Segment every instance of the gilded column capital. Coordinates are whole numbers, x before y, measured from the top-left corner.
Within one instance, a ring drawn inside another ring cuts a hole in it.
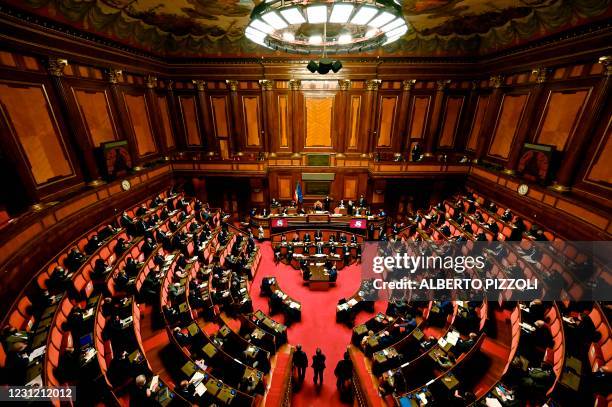
[[[340,90],[345,91],[350,89],[351,85],[351,80],[345,79],[340,79],[342,80],[338,80],[338,85]]]
[[[366,81],[366,90],[371,91],[377,91],[379,88],[382,81],[379,79],[371,79]]]
[[[542,67],[537,67],[532,70],[532,74],[536,76],[536,82],[539,84],[546,82],[549,72],[550,74],[550,69]]]
[[[53,76],[59,77],[63,76],[65,67],[69,64],[67,59],[59,58],[49,58],[48,63],[48,69],[49,73]]]
[[[448,87],[451,82],[451,80],[440,80],[436,81],[437,90],[439,91],[443,91]]]
[[[204,91],[206,88],[206,82],[203,80],[192,80],[192,83],[197,87],[195,88],[199,91]]]
[[[157,87],[157,77],[153,75],[147,75],[145,81],[146,87],[150,89],[153,89]]]
[[[416,83],[416,79],[411,79],[409,80],[403,80],[402,83],[402,87],[404,91],[409,91],[413,89]]]
[[[259,82],[260,88],[266,91],[270,91],[273,90],[274,86],[274,81],[265,79],[263,79],[259,80]]]
[[[297,91],[301,90],[301,80],[297,79],[291,79],[289,82],[289,86],[290,90],[294,90]]]
[[[230,91],[235,92],[238,90],[238,81],[236,80],[226,80],[226,84],[227,84],[230,90]]]
[[[490,76],[490,81],[492,84],[494,88],[499,88],[503,85],[504,81],[504,76],[500,75]]]
[[[111,84],[116,84],[121,76],[123,75],[122,70],[114,68],[109,68],[105,71],[107,79]]]

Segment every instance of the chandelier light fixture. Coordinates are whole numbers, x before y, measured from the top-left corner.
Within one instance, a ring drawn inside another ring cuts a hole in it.
[[[319,54],[356,53],[371,50],[396,41],[409,30],[403,16],[400,0],[345,0],[327,1],[317,0],[313,1],[299,0],[266,0],[255,7],[251,15],[250,22],[245,31],[246,37],[256,43],[272,49],[290,53],[307,54]]]

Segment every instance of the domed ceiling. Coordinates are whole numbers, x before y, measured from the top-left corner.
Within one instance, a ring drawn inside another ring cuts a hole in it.
[[[251,11],[259,0],[19,0],[2,0],[0,2],[47,19],[162,57],[217,57],[224,58],[269,57],[282,55],[251,42],[242,35]],[[413,57],[436,57],[469,56],[490,54],[584,26],[589,23],[609,21],[612,16],[612,0],[406,0],[401,3],[410,28],[407,34],[399,41],[385,48],[384,56]],[[382,55],[380,49],[368,55]]]

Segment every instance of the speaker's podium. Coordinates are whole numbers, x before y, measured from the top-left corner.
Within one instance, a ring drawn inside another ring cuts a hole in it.
[[[327,291],[333,283],[330,280],[329,276],[322,265],[311,265],[310,267],[311,275],[308,281],[308,285],[311,290],[318,291]]]
[[[346,207],[336,207],[334,210],[335,213],[338,214],[343,215],[347,215],[348,212]]]

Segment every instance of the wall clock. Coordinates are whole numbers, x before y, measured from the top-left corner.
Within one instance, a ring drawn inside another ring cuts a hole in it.
[[[526,184],[520,184],[518,188],[518,194],[522,196],[524,196],[528,193],[529,189],[528,185]]]
[[[124,191],[128,191],[131,187],[131,182],[130,184],[129,180],[124,180],[122,181],[121,182],[121,187]]]

